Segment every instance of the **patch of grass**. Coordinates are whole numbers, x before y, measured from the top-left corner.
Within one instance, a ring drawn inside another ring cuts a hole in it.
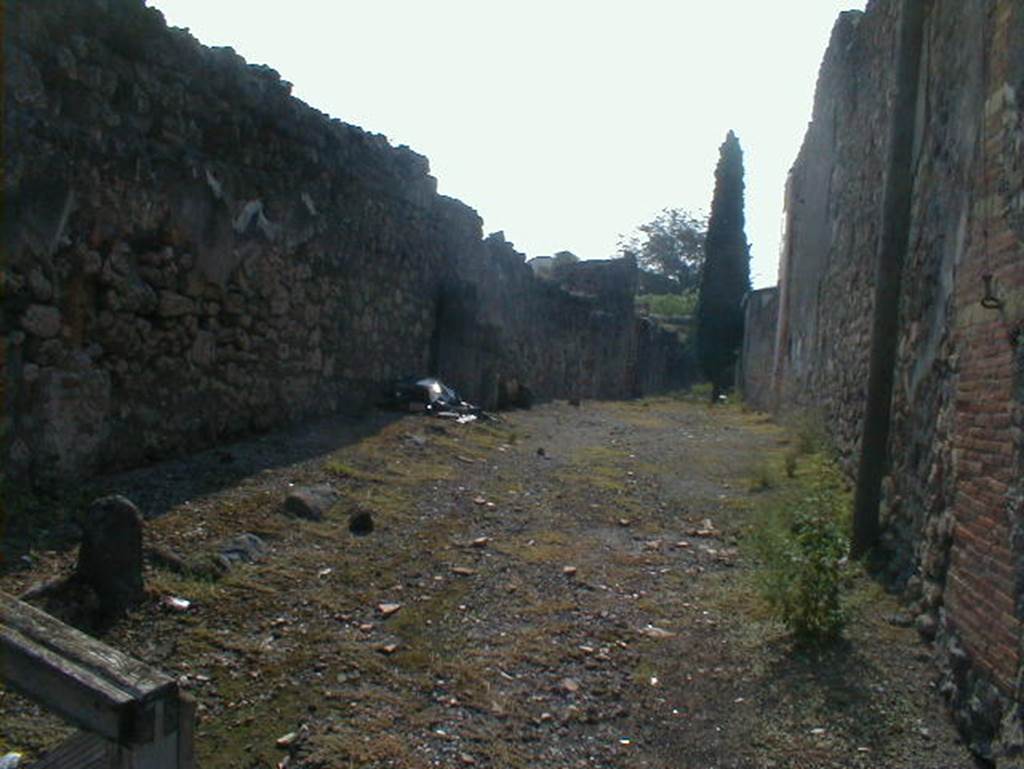
[[[805,411],[789,413],[784,419],[784,423],[795,438],[795,450],[799,456],[830,452],[831,444],[824,414],[816,410],[805,410]]]
[[[784,469],[787,478],[795,478],[797,469],[799,453],[794,450],[786,451],[784,458]]]
[[[343,478],[369,483],[384,484],[388,480],[381,475],[367,471],[346,463],[337,458],[331,458],[324,464],[327,471]]]
[[[575,491],[582,486],[601,493],[605,497],[612,496],[616,498],[616,504],[625,503],[625,499],[633,490],[633,476],[627,475],[628,451],[624,449],[605,446],[597,446],[580,449],[570,457],[570,464],[555,473],[556,478],[568,489]]]
[[[777,482],[775,471],[769,461],[763,460],[756,465],[750,483],[750,491],[755,492],[766,491],[776,486]]]
[[[635,297],[635,305],[646,307],[651,314],[663,316],[675,317],[692,315],[695,310],[697,302],[697,296],[695,291],[688,291],[680,294],[640,294]]]
[[[218,584],[223,588],[247,594],[254,593],[272,597],[276,597],[280,596],[280,590],[275,587],[261,584],[254,580],[241,575],[238,571],[233,571]]]
[[[563,600],[551,599],[547,601],[542,600],[523,607],[521,615],[541,618],[552,617],[570,613],[577,608],[576,602],[572,600]]]
[[[209,579],[197,578],[191,575],[183,575],[164,570],[154,570],[148,574],[146,581],[148,588],[162,595],[168,595],[185,598],[192,602],[213,604],[220,600],[224,593],[218,582]]]
[[[316,748],[307,760],[313,766],[349,767],[378,766],[416,766],[418,758],[410,744],[392,722],[375,733],[373,739],[364,741],[349,733],[326,735],[319,740]]]
[[[635,413],[624,413],[621,418],[624,422],[634,427],[646,430],[656,430],[664,427],[664,421],[655,413],[633,412]],[[645,401],[641,408],[649,409]]]
[[[404,644],[394,658],[397,665],[410,669],[427,669],[456,652],[450,644],[439,644],[433,634],[439,631],[443,622],[448,618],[458,615],[458,606],[464,601],[469,590],[468,581],[462,580],[452,582],[441,592],[424,601],[404,605],[400,611],[384,623],[383,627],[389,632],[402,638]]]
[[[454,474],[453,468],[448,464],[425,462],[407,462],[399,466],[391,466],[391,471],[397,476],[396,481],[402,484],[416,486],[422,484],[450,479]]]
[[[710,402],[712,390],[712,384],[709,382],[701,382],[690,387],[685,396],[685,400],[693,402],[701,402],[706,403]]]
[[[258,657],[261,652],[258,639],[249,640],[240,638],[237,635],[225,632],[220,632],[201,626],[193,625],[187,634],[182,634],[178,642],[188,646],[191,652],[208,652],[217,650],[235,653],[241,656],[247,656]]]
[[[572,652],[560,644],[552,643],[552,639],[570,637],[579,630],[575,618],[559,619],[560,614],[556,613],[531,615],[533,622],[518,626],[509,632],[503,645],[495,647],[487,655],[490,663],[504,669],[527,665],[539,667],[555,667],[567,658],[572,656]],[[484,656],[477,654],[475,658],[480,659]],[[464,660],[459,664],[470,664]]]
[[[200,725],[199,732],[202,737],[196,744],[198,764],[213,769],[243,766],[257,766],[274,765],[279,756],[269,736],[280,734],[298,725],[308,713],[307,705],[308,693],[300,687],[281,686],[270,698],[274,707],[259,707],[254,703],[225,711]],[[220,684],[222,698],[226,701],[238,702],[255,686],[246,684],[243,679],[235,680],[225,677]],[[252,763],[240,764],[239,759],[244,756]],[[260,688],[268,686],[265,681],[256,685]]]
[[[574,544],[566,533],[555,531],[542,531],[524,535],[521,539],[503,541],[494,545],[494,550],[529,563],[566,562],[575,552]]]
[[[631,678],[634,684],[642,686],[649,686],[651,679],[657,676],[659,672],[658,668],[651,659],[659,650],[652,644],[649,643],[645,644],[639,644],[638,647],[645,647],[646,654],[640,657],[639,661],[634,667],[631,674]]]
[[[451,461],[454,455],[476,462],[485,461],[490,451],[502,444],[513,442],[517,438],[508,430],[498,426],[475,424],[460,426],[450,426],[442,422],[433,421],[428,424],[432,429],[426,431],[427,442],[423,448],[410,448],[406,443],[408,422],[390,426],[377,435],[337,452],[326,461],[324,467],[330,473],[358,487],[371,487],[364,502],[377,497],[380,490],[386,504],[394,488],[398,487],[402,496],[408,496],[408,489],[451,478],[456,473]]]
[[[614,467],[610,464],[623,461],[627,458],[629,452],[624,449],[608,446],[587,446],[576,451],[571,458],[575,463],[588,465],[601,464],[610,468]]]

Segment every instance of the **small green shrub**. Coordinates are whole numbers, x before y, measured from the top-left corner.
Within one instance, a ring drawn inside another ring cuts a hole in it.
[[[758,464],[754,469],[754,473],[751,480],[750,487],[750,491],[755,492],[762,491],[766,491],[772,488],[776,485],[776,479],[775,474],[770,464],[766,461]]]
[[[828,433],[822,416],[817,413],[808,413],[800,420],[797,431],[798,447],[802,454],[810,454],[827,450],[830,444]]]
[[[841,633],[847,619],[842,602],[844,571],[848,550],[848,542],[837,522],[826,515],[812,512],[802,512],[796,518],[780,552],[769,570],[769,578],[765,583],[768,602],[778,617],[799,640],[810,643],[823,643],[836,639]]]
[[[787,478],[795,478],[796,474],[798,458],[798,451],[792,450],[786,453],[784,457],[784,467]]]
[[[833,464],[819,455],[808,458],[807,481],[799,480],[792,493],[763,509],[748,538],[748,544],[761,564],[762,576],[760,583],[763,596],[772,612],[801,642],[813,645],[827,643],[839,637],[848,618],[842,601],[846,582],[850,535],[848,508],[849,495],[841,476]]]
[[[701,382],[691,386],[687,393],[687,400],[701,402],[706,402],[710,400],[712,389],[711,383],[707,382]]]

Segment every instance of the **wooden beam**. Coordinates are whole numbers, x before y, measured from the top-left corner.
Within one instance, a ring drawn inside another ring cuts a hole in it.
[[[69,627],[47,614],[4,593],[0,593],[0,676],[13,687],[81,728],[123,745],[147,743],[163,732],[163,725],[157,723],[157,703],[163,703],[160,716],[177,722],[178,687],[175,680],[79,631]]]
[[[29,769],[110,769],[112,745],[96,735],[81,731],[47,753],[31,765]]]

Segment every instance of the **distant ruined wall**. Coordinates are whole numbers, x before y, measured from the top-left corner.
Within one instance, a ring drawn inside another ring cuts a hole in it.
[[[249,66],[230,49],[207,49],[137,0],[34,0],[8,6],[5,22],[3,345],[4,472],[39,479],[80,477],[210,445],[246,432],[371,402],[386,381],[409,374],[439,373],[471,397],[493,407],[512,382],[529,386],[536,397],[619,397],[634,394],[636,352],[645,343],[624,293],[637,282],[632,261],[602,266],[619,291],[576,295],[536,279],[520,254],[498,238],[482,239],[480,219],[471,208],[438,194],[424,157],[318,112],[290,96],[290,86],[268,67]],[[654,360],[643,380],[650,391],[673,385],[683,374]]]
[[[690,386],[696,379],[697,365],[693,356],[692,347],[682,343],[678,333],[666,329],[650,318],[636,318],[637,347],[636,358],[633,364],[631,382],[633,396],[662,391],[667,389],[663,383],[668,382],[670,390]]]
[[[483,241],[487,259],[462,250],[456,265],[458,279],[447,286],[440,328],[440,356],[437,369],[449,380],[463,382],[466,394],[484,403],[501,403],[509,389],[523,383],[537,394],[556,392],[568,397],[594,397],[601,394],[634,395],[640,393],[634,385],[639,346],[643,340],[635,321],[634,298],[638,271],[633,259],[581,262],[560,268],[558,283],[536,278],[522,256],[498,233]],[[662,372],[643,392],[650,392],[684,383],[685,371],[675,369]],[[657,361],[647,360],[644,372],[658,371]]]
[[[1015,0],[921,0],[925,13],[912,167],[913,190],[909,244],[903,265],[887,477],[883,485],[882,518],[889,579],[906,589],[923,636],[933,638],[945,671],[943,688],[975,752],[1001,766],[1021,766],[1024,747],[1024,669],[1022,662],[1024,603],[1024,162],[1024,5]],[[893,93],[899,1],[873,0],[865,12],[844,14],[837,24],[820,73],[813,120],[788,184],[786,234],[781,265],[775,379],[767,395],[780,409],[815,408],[825,415],[847,470],[856,471],[867,384],[876,253]],[[990,274],[998,307],[983,307],[984,276]]]
[[[774,366],[775,337],[778,319],[778,288],[772,287],[750,292],[745,299],[744,338],[737,371],[737,385],[747,405],[758,410],[769,410],[774,406],[770,396]]]

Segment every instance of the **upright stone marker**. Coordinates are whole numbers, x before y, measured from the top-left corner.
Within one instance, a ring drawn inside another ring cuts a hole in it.
[[[98,595],[102,613],[107,616],[116,616],[140,601],[143,596],[142,518],[136,506],[124,496],[114,495],[98,499],[92,503],[82,518],[83,535],[75,578],[94,589]]]

